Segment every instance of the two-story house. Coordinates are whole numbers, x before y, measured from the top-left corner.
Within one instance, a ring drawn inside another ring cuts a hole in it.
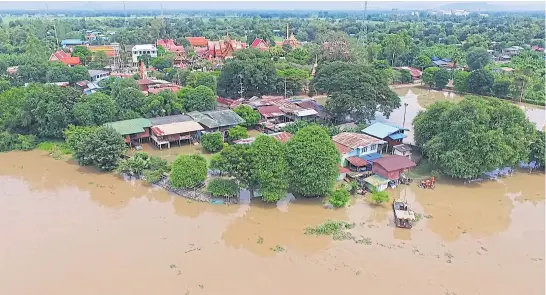
[[[376,122],[362,130],[363,133],[376,138],[384,140],[388,144],[383,147],[386,148],[382,151],[385,152],[392,153],[395,146],[402,144],[403,139],[406,138],[405,131],[408,131],[408,129],[400,127],[390,123],[386,122]]]
[[[157,55],[157,49],[155,45],[151,44],[144,44],[140,45],[136,45],[132,47],[132,58],[133,66],[138,66],[138,58],[143,55],[148,55],[153,58],[158,56]]]
[[[352,168],[358,171],[369,170],[371,165],[371,161],[383,157],[380,153],[382,149],[382,145],[386,143],[385,141],[365,134],[347,132],[343,132],[336,135],[332,138],[341,155],[341,160],[340,164],[344,167]]]

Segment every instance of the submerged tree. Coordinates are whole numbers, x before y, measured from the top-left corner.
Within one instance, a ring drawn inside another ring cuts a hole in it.
[[[339,154],[333,142],[327,132],[320,126],[313,125],[301,128],[287,144],[288,149],[287,158],[289,166],[289,176],[291,188],[297,193],[307,197],[323,196],[330,192],[334,185],[338,175],[338,166],[340,159]]]
[[[252,161],[251,168],[252,174],[260,190],[263,200],[269,202],[276,202],[286,195],[288,186],[288,164],[286,158],[286,146],[271,136],[259,135],[251,146]]]
[[[484,173],[501,167],[514,165],[520,161],[528,161],[530,157],[530,145],[535,139],[536,135],[534,126],[529,121],[522,110],[516,106],[505,101],[486,99],[471,96],[457,104],[446,102],[436,103],[430,106],[426,111],[419,113],[414,120],[415,138],[418,145],[422,147],[424,155],[445,174],[452,177],[466,179],[480,176]]]
[[[173,187],[178,188],[191,188],[196,186],[203,182],[206,178],[207,174],[207,163],[205,159],[200,155],[179,155],[173,163],[171,167],[170,180]]]

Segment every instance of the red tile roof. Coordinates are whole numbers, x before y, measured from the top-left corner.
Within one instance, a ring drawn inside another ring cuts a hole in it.
[[[177,93],[181,88],[181,87],[174,85],[175,86],[160,87],[154,88],[150,88],[146,91],[148,91],[148,93],[157,94],[162,91],[166,90]]]
[[[408,157],[397,155],[387,155],[382,158],[377,159],[373,161],[375,166],[376,165],[381,166],[382,168],[388,172],[411,168],[416,166],[416,164],[412,161],[407,158]]]
[[[359,157],[353,156],[352,157],[348,157],[347,160],[348,162],[357,167],[362,167],[368,165],[369,163],[365,160]]]
[[[266,41],[262,39],[258,38],[256,38],[252,43],[250,46],[250,47],[259,49],[263,51],[265,51],[269,49],[269,47]]]
[[[343,173],[349,173],[350,171],[349,169],[345,168],[340,165],[338,165],[338,170],[340,174]]]
[[[164,39],[158,39],[156,43],[159,46],[161,46],[166,50],[170,52],[185,52],[184,47],[180,45],[176,45],[173,39],[168,39],[162,40]]]
[[[186,37],[186,38],[192,47],[207,47],[208,45],[209,40],[204,37]]]
[[[51,55],[49,59],[49,61],[59,61],[67,65],[79,65],[80,63],[80,58],[78,57],[71,57],[70,53],[67,53],[61,50],[59,50]]]
[[[289,141],[292,137],[294,135],[290,134],[292,133],[284,132],[285,131],[277,133],[270,135],[279,141],[283,143],[285,143]]]
[[[96,53],[97,52],[105,52],[105,54],[109,57],[114,57],[116,54],[114,47],[110,45],[98,45],[96,46],[88,46],[89,51],[92,52]]]
[[[270,106],[263,106],[258,108],[258,110],[262,116],[263,116],[266,118],[278,117],[283,115],[284,114],[280,108],[277,106],[274,105]]]
[[[335,142],[343,145],[352,149],[360,147],[364,147],[375,143],[378,144],[384,142],[381,140],[365,134],[358,133],[344,132],[341,133],[336,135],[331,139]]]
[[[155,83],[152,80],[148,79],[139,79],[138,81],[137,79],[137,84],[140,85],[147,85]]]
[[[335,145],[338,150],[341,154],[345,154],[351,152],[352,150],[352,149],[341,144],[334,142]]]

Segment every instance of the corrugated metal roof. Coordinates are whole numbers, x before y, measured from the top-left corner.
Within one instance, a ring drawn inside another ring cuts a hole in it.
[[[381,154],[377,153],[371,153],[369,154],[361,156],[366,160],[370,162],[376,162],[374,161],[383,157]]]
[[[192,132],[196,131],[203,130],[203,127],[198,123],[194,121],[185,121],[183,122],[177,122],[152,126],[152,130],[155,135],[160,136],[178,134]]]
[[[335,145],[339,152],[342,154],[348,153],[352,151],[352,149],[348,147],[343,145],[336,142],[334,142]]]
[[[196,112],[187,113],[192,119],[208,128],[213,128],[238,125],[246,121],[243,119],[232,110],[219,110],[215,111]]]
[[[365,134],[347,132],[343,132],[334,136],[332,139],[335,142],[350,148],[355,149],[359,147],[363,147],[367,146],[371,144],[379,144],[384,143],[384,141]]]
[[[417,165],[412,161],[407,158],[408,157],[397,155],[389,155],[380,159],[374,160],[374,165],[378,165],[384,168],[388,172],[415,167]]]
[[[104,124],[113,128],[122,135],[126,135],[140,133],[145,131],[144,128],[151,127],[152,123],[148,119],[142,118],[133,119],[106,123]]]
[[[149,119],[153,126],[154,125],[160,125],[178,122],[181,122],[192,121],[192,119],[190,116],[183,114],[178,114],[180,115],[175,115],[160,117],[151,118]]]
[[[383,122],[376,122],[361,131],[364,133],[381,139],[382,139],[392,134],[401,130],[408,130],[389,123]]]
[[[284,114],[278,106],[272,105],[270,106],[264,106],[258,107],[258,111],[259,111],[261,115],[267,118],[276,117],[282,116]]]
[[[349,163],[357,167],[362,167],[368,165],[369,163],[365,160],[361,158],[356,156],[351,156],[353,157],[348,157],[347,160]]]
[[[390,181],[380,176],[375,174],[364,179],[364,181],[374,186],[375,187],[386,184]]]
[[[404,134],[402,133],[398,133],[396,134],[392,134],[388,136],[390,139],[395,140],[402,139],[408,137]]]

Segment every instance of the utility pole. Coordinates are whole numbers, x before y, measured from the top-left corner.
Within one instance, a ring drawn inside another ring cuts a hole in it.
[[[403,122],[403,126],[401,127],[405,128],[406,111],[408,104],[408,103],[404,103],[404,113]]]
[[[287,81],[285,77],[284,79],[284,97],[286,100],[287,96]]]
[[[240,81],[240,89],[238,93],[240,94],[240,97],[242,100],[244,91],[242,79],[242,74],[239,75]]]

